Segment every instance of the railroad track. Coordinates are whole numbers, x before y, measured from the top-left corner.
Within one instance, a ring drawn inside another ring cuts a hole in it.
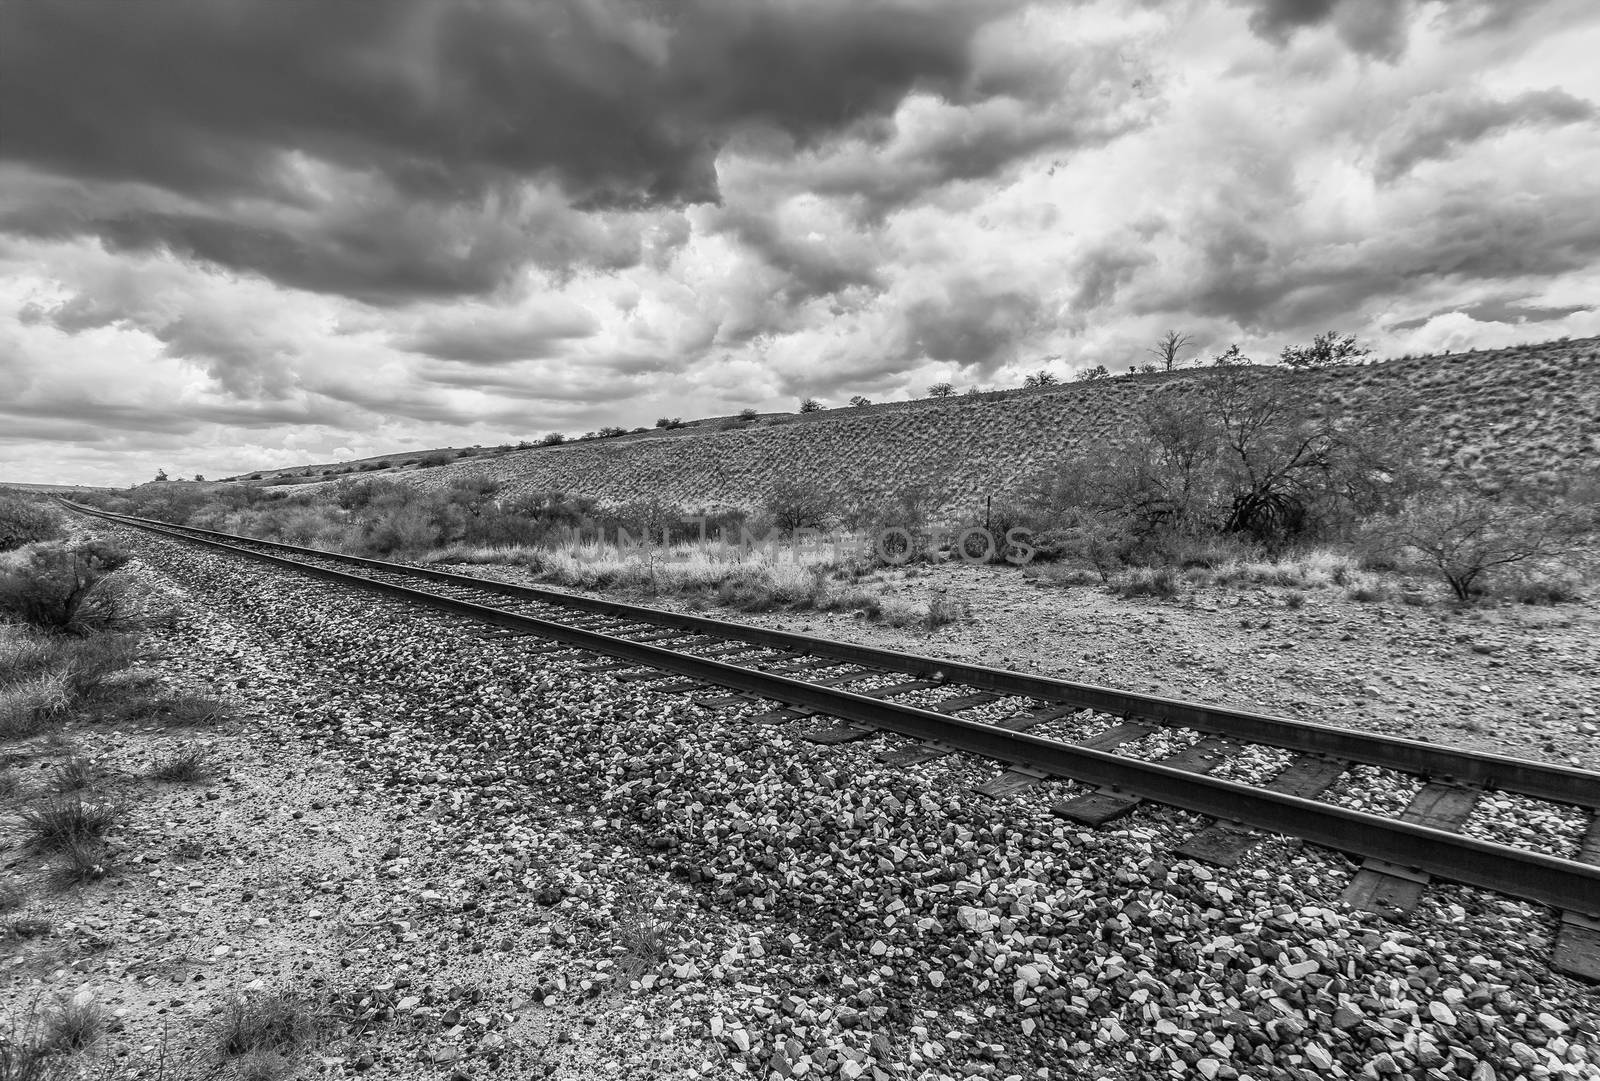
[[[1001,797],[1056,778],[1082,782],[1095,790],[1053,806],[1056,815],[1091,826],[1111,821],[1146,800],[1207,816],[1215,821],[1174,849],[1181,856],[1229,866],[1273,833],[1297,837],[1361,859],[1343,898],[1354,906],[1403,920],[1415,907],[1433,877],[1552,906],[1562,918],[1551,967],[1600,982],[1600,773],[1254,713],[897,652],[691,615],[117,515],[64,501],[74,511],[489,624],[485,638],[538,637],[534,652],[585,651],[607,659],[589,667],[715,706],[778,702],[751,723],[809,722],[806,738],[826,745],[892,731],[918,743],[879,755],[888,764],[908,765],[963,751],[993,760],[1006,768],[977,790]],[[1579,809],[1588,824],[1575,860],[1460,834],[1480,798],[1494,790]],[[1401,815],[1388,817],[1340,807],[1317,799],[1357,764],[1395,770],[1425,781]],[[1288,751],[1287,765],[1261,784],[1244,784],[1208,775],[1249,744]],[[1077,744],[1030,734],[1029,729],[1086,710],[1116,716],[1119,723]],[[1160,761],[1144,761],[1117,752],[1165,728],[1193,729],[1201,739]],[[992,723],[960,714],[1014,698],[1029,704]],[[935,688],[960,691],[928,709],[895,700]]]

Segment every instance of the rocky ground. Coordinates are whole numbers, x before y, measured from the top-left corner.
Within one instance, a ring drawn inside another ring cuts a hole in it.
[[[67,893],[31,888],[24,917],[50,926],[49,935],[5,942],[0,991],[12,1020],[50,995],[102,1001],[119,1019],[94,1055],[138,1077],[218,1076],[214,1012],[248,988],[314,990],[339,1024],[294,1075],[955,1078],[1166,1077],[1597,1077],[1599,994],[1544,967],[1555,923],[1548,912],[1462,888],[1435,887],[1404,928],[1339,908],[1352,865],[1333,854],[1276,841],[1227,872],[1171,858],[1165,850],[1197,825],[1185,814],[1148,807],[1099,832],[1063,824],[1047,811],[1064,784],[997,801],[970,793],[995,768],[960,756],[889,771],[874,758],[890,737],[821,749],[790,728],[748,725],[750,709],[711,711],[579,668],[584,659],[532,654],[527,639],[480,641],[471,627],[130,532],[126,538],[177,589],[185,615],[150,662],[164,680],[225,693],[248,719],[212,738],[226,771],[207,784],[143,790],[108,878]],[[1582,760],[1595,751],[1582,711],[1593,699],[1591,612],[1558,610],[1547,628],[1389,607],[1383,613],[1313,593],[1300,610],[1246,590],[1180,603],[1123,602],[956,566],[896,585],[907,592],[945,588],[973,605],[978,621],[923,636],[808,615],[797,627],[1190,697],[1238,701],[1377,727],[1414,725],[1493,748]],[[127,768],[169,734],[88,729],[65,734],[109,770]],[[37,769],[60,751],[42,742],[15,750]],[[1380,797],[1381,777],[1352,798]]]

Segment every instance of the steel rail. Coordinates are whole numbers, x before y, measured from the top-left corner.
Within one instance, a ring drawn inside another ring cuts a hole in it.
[[[1600,866],[1554,857],[1223,780],[831,688],[404,586],[181,532],[165,524],[149,523],[138,528],[290,569],[336,583],[510,629],[527,631],[580,648],[759,696],[806,707],[851,722],[945,745],[1041,773],[1134,794],[1158,803],[1381,860],[1452,881],[1600,918]]]
[[[78,509],[107,518],[277,550],[671,628],[704,633],[982,689],[1006,695],[1026,696],[1130,718],[1141,718],[1289,750],[1386,768],[1428,779],[1520,794],[1547,801],[1600,810],[1600,773],[1506,756],[1441,747],[1430,743],[1224,707],[1142,694],[957,661],[904,653],[556,591],[183,526],[70,504]]]

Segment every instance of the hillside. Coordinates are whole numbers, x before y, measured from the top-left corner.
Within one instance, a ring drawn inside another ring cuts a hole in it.
[[[982,396],[933,399],[756,419],[743,426],[736,420],[624,437],[480,454],[438,467],[393,473],[414,483],[431,484],[473,472],[502,480],[510,492],[564,490],[615,504],[649,493],[686,507],[755,507],[779,479],[799,476],[816,480],[840,498],[882,495],[919,484],[950,493],[950,510],[975,510],[987,494],[1003,494],[1030,472],[1090,436],[1127,429],[1139,402],[1163,383],[1185,388],[1204,375],[1177,372]],[[1512,473],[1538,472],[1600,460],[1600,338],[1497,350],[1400,359],[1319,373],[1333,400],[1354,411],[1407,390],[1415,392],[1420,430],[1431,435],[1430,453],[1442,464]]]

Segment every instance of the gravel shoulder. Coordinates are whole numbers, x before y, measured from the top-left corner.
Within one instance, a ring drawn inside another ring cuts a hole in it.
[[[228,775],[204,790],[152,796],[117,843],[128,858],[122,873],[72,895],[33,901],[54,926],[98,935],[94,949],[43,938],[5,963],[3,997],[12,1012],[43,995],[90,993],[125,1011],[108,1047],[133,1061],[165,1041],[205,1076],[205,1019],[249,982],[329,987],[352,1007],[345,1033],[299,1074],[449,1077],[1065,1078],[1598,1077],[1600,994],[1543,967],[1555,926],[1550,912],[1463,888],[1435,887],[1406,927],[1342,910],[1336,899],[1353,868],[1340,856],[1276,840],[1228,871],[1172,859],[1165,850],[1198,825],[1192,815],[1146,806],[1106,830],[1079,830],[1048,813],[1069,785],[1046,785],[1005,801],[971,793],[995,768],[960,755],[897,770],[876,761],[893,736],[825,749],[803,741],[798,726],[751,726],[748,709],[711,711],[528,649],[525,639],[480,641],[470,626],[129,531],[122,535],[185,601],[185,618],[151,663],[167,680],[226,693],[252,720],[219,737]],[[957,566],[897,585],[906,592],[944,588],[972,604],[979,621],[923,636],[808,615],[795,628],[1186,696],[1320,709],[1336,692],[1287,671],[1297,662],[1336,678],[1320,645],[1340,641],[1348,678],[1372,683],[1406,659],[1433,680],[1457,661],[1412,655],[1443,647],[1431,613],[1336,612],[1358,630],[1314,623],[1322,597],[1291,614],[1262,600],[1212,610],[1055,593]],[[1592,649],[1573,625],[1540,632],[1554,648],[1526,659],[1503,626],[1467,666],[1501,659],[1505,699],[1539,685],[1532,667],[1562,671],[1538,701],[1565,724],[1582,715],[1577,659]],[[1162,658],[1180,650],[1226,668],[1229,648],[1273,653],[1227,684]],[[146,755],[158,733],[72,733],[105,757]],[[1400,722],[1410,690],[1360,692],[1363,723]],[[1302,613],[1320,630],[1316,648],[1281,649]],[[1279,627],[1201,637],[1220,614]],[[203,850],[191,860],[170,854],[190,838]],[[1046,619],[1072,628],[1043,638]],[[1554,755],[1591,753],[1558,741]]]
[[[1073,681],[1267,712],[1378,733],[1426,739],[1456,747],[1600,769],[1600,604],[1594,600],[1551,607],[1504,605],[1463,612],[1442,601],[1434,583],[1407,583],[1404,591],[1430,598],[1426,605],[1354,601],[1340,588],[1289,589],[1251,584],[1189,588],[1175,599],[1118,598],[1097,587],[1036,585],[1014,570],[950,562],[885,573],[861,587],[923,604],[942,594],[969,607],[970,620],[936,629],[896,628],[842,613],[740,613],[711,608],[705,614],[778,629],[1053,676]],[[517,568],[453,565],[449,570],[550,588]],[[679,598],[592,593],[676,611],[699,611]]]

